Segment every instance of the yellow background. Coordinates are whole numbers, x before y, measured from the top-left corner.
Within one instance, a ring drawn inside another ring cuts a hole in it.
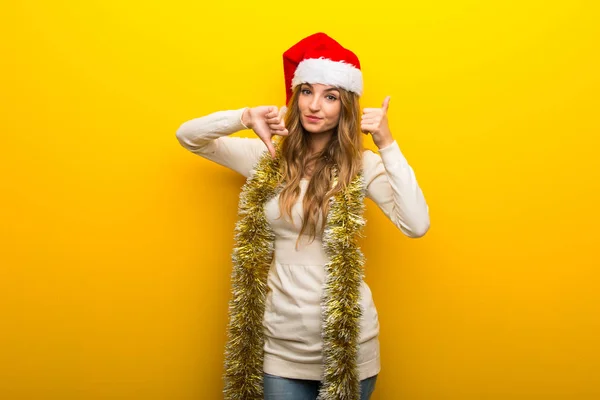
[[[176,141],[175,131],[183,121],[219,110],[266,104],[281,105],[284,98],[281,52],[304,36],[323,30],[359,54],[366,83],[362,107],[377,107],[390,94],[391,130],[415,171],[431,210],[431,230],[422,240],[406,239],[369,200],[364,250],[368,258],[367,275],[380,315],[383,368],[372,400],[465,400],[600,399],[600,301],[598,235],[600,191],[599,138],[599,11],[594,1],[508,1],[316,2],[132,2],[71,2],[13,1],[3,5],[0,20],[0,135],[2,186],[0,244],[0,399],[163,400],[221,398],[221,370],[229,293],[230,257],[241,176],[183,150]]]

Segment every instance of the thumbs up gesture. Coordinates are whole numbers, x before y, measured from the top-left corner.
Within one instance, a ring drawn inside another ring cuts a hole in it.
[[[389,128],[387,115],[390,101],[390,96],[387,96],[384,100],[381,108],[364,108],[361,120],[361,131],[366,134],[371,133],[374,142],[378,148],[383,148],[391,144],[394,140]]]
[[[276,156],[275,150],[271,140],[274,135],[287,136],[289,131],[285,128],[283,117],[288,108],[284,106],[279,109],[275,106],[259,106],[257,107],[247,109],[242,117],[246,126],[252,129],[256,134],[266,145],[272,157]]]

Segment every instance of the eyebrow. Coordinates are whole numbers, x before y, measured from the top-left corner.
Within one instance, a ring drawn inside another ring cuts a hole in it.
[[[339,89],[335,88],[329,88],[324,90],[325,91],[338,91],[339,93]],[[306,85],[310,87],[311,88],[312,88],[314,87],[310,84],[308,83],[304,83],[301,85]]]

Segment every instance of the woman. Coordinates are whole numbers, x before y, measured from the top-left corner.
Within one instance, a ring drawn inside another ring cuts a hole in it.
[[[385,99],[382,108],[366,108],[361,116],[359,101],[363,86],[359,60],[356,55],[325,34],[317,33],[301,40],[283,54],[287,107],[264,106],[215,112],[183,123],[177,131],[177,137],[182,146],[194,153],[234,170],[247,177],[240,199],[235,248],[233,253],[232,294],[225,365],[225,399],[272,399],[367,400],[371,396],[380,367],[377,312],[368,286],[363,279],[364,258],[356,242],[363,225],[364,196],[372,199],[392,222],[407,236],[416,238],[424,235],[429,227],[428,207],[413,172],[392,136],[387,121],[389,97]],[[362,133],[371,134],[380,154],[362,148]],[[252,129],[259,138],[244,138],[227,136],[243,129]]]

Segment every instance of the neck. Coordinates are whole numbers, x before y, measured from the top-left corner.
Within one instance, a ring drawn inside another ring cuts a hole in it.
[[[309,139],[309,143],[310,149],[312,154],[322,151],[326,147],[330,140],[333,134],[333,130],[327,130],[329,131],[314,133],[310,133]]]

